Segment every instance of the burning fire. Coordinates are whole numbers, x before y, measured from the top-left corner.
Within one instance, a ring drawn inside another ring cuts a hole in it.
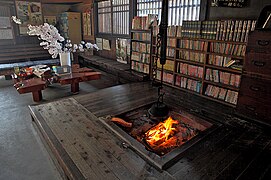
[[[161,122],[157,125],[145,133],[146,138],[145,139],[147,142],[152,148],[161,144],[164,142],[166,142],[169,138],[171,136],[178,130],[172,126],[175,124],[178,124],[178,121],[174,120],[170,117],[168,119],[163,122]]]
[[[176,120],[173,120],[170,116],[168,119],[163,122],[161,122],[157,125],[153,127],[145,133],[145,140],[146,142],[152,150],[161,155],[162,155],[168,152],[172,149],[183,144],[192,138],[197,135],[197,133],[194,129],[183,123]]]

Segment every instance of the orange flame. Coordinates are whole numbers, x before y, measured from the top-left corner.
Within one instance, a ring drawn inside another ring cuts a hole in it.
[[[173,135],[174,133],[177,129],[173,127],[174,124],[178,124],[178,121],[174,120],[170,117],[168,119],[163,122],[161,122],[157,125],[145,133],[146,137],[145,139],[148,143],[148,144],[152,146],[156,146],[168,140],[170,135]]]

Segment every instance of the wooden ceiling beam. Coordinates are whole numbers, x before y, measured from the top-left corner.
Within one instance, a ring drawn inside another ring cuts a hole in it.
[[[70,4],[77,3],[81,3],[87,0],[41,0],[42,3],[47,4],[47,3],[54,4],[66,4],[64,3]]]

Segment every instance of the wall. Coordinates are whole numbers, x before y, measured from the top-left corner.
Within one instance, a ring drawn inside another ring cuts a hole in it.
[[[111,50],[106,50],[94,51],[94,54],[99,55],[99,56],[111,59],[116,59],[116,38],[109,36],[103,37],[105,36],[98,36],[105,39],[110,40]],[[93,0],[88,0],[83,3],[77,4],[72,6],[71,9],[72,11],[79,12],[83,12],[88,8],[90,8],[92,1]],[[95,43],[95,39],[94,41],[90,41],[93,43]]]
[[[18,44],[35,44],[39,43],[39,39],[38,41],[37,37],[31,37],[27,35],[19,35],[19,30],[18,25],[14,23],[13,26],[14,33],[15,37],[15,42],[13,43]],[[16,15],[15,1],[11,0],[0,0],[0,6],[2,5],[7,6],[11,7],[10,8],[11,15]],[[39,0],[31,0],[29,1],[40,2],[40,0]]]
[[[102,50],[94,53],[96,54],[103,57],[116,60],[116,38],[111,37],[107,37],[103,39],[111,40],[110,41],[111,48],[110,52],[109,50]],[[101,38],[103,38],[102,36]]]
[[[71,5],[66,5],[50,4],[43,4],[42,7],[43,11],[41,12],[43,12],[43,16],[57,16],[57,15],[70,9],[71,7]]]
[[[208,0],[207,14],[206,15],[208,20],[230,19],[257,19],[260,13],[264,6],[269,5],[271,5],[271,0],[248,0],[249,3],[247,7],[242,8],[238,8],[218,7],[211,7],[211,0]]]

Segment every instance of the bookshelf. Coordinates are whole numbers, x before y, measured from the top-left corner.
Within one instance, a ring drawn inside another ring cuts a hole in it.
[[[131,44],[130,69],[137,72],[142,73],[143,76],[147,76],[148,79],[151,73],[152,75],[151,69],[152,65],[151,62],[153,50],[153,44],[155,44],[156,43],[152,41],[155,40],[152,35],[157,33],[158,26],[157,25],[157,15],[153,14],[149,14],[146,16],[135,16],[132,21],[131,40]]]
[[[167,61],[164,67],[163,80],[166,85],[192,93],[200,96],[232,107],[236,107],[240,85],[246,47],[246,42],[248,30],[245,28],[251,28],[253,21],[247,20],[240,23],[241,20],[236,21],[228,20],[223,21],[199,22],[185,22],[180,34],[178,28],[174,29],[174,32],[168,32],[169,36],[167,49],[174,49],[173,55],[169,52],[167,57]],[[161,80],[161,72],[159,71],[161,67],[158,62],[157,80]],[[242,31],[238,32],[238,29],[239,24],[249,24],[249,26],[239,28]],[[221,22],[224,26],[221,28]],[[234,32],[234,28],[236,28],[236,32]]]
[[[234,107],[237,103],[237,100],[241,77],[246,44],[242,42],[212,40],[208,39],[188,38],[177,38],[177,42],[176,59],[175,63],[176,67],[176,72],[173,86],[179,86],[195,92],[197,94],[208,98]],[[231,62],[238,63],[239,66],[233,66],[228,67]]]
[[[151,66],[152,48],[152,29],[145,30],[139,29],[134,29],[132,30],[131,31],[131,48],[130,65],[132,70],[142,73],[145,75],[149,75],[151,71],[150,70]]]

